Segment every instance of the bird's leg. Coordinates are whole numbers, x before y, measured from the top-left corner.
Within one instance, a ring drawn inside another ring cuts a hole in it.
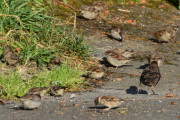
[[[159,94],[155,94],[154,90],[153,92],[153,87],[151,87],[151,89],[153,93],[152,95],[157,95]]]
[[[138,94],[140,90],[141,92],[140,88],[141,84],[141,81],[137,89],[137,94]]]

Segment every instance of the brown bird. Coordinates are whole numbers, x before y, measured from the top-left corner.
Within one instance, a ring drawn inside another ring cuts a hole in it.
[[[46,95],[47,91],[51,88],[47,87],[33,87],[35,88],[31,88],[28,92],[27,94],[39,94],[41,97],[42,98]]]
[[[124,30],[122,28],[113,26],[111,31],[111,35],[113,39],[114,38],[118,40],[122,40],[121,41],[126,38],[125,37],[126,35],[124,34],[126,34]]]
[[[98,12],[93,6],[89,6],[85,7],[86,6],[82,7],[83,9],[81,11],[80,15],[86,19],[92,20],[90,19],[95,19],[98,14]]]
[[[99,1],[97,1],[93,3],[92,6],[94,6],[95,9],[99,11],[102,11],[106,9],[107,4],[105,2]]]
[[[141,75],[140,79],[140,83],[138,88],[138,92],[139,92],[139,88],[141,85],[141,83],[149,87],[151,87],[151,89],[153,93],[154,96],[155,94],[154,90],[153,92],[153,87],[155,87],[158,83],[161,77],[160,71],[158,65],[159,64],[155,61],[154,61],[152,62],[151,63],[151,64],[145,68]]]
[[[159,68],[163,63],[163,58],[162,53],[158,52],[156,53],[154,53],[150,55],[146,58],[148,58],[148,62],[150,65],[152,61],[157,61]]]
[[[104,73],[105,74],[103,69],[101,68],[103,67],[97,66],[92,66],[87,70],[91,73],[89,73],[89,77],[96,79],[98,79],[102,77],[103,77]]]
[[[62,87],[58,86],[52,86],[50,87],[51,93],[52,95],[57,96],[63,96],[64,92],[64,89]]]
[[[122,102],[123,104],[124,100],[124,99],[117,98],[112,96],[103,96],[99,97],[96,97],[94,101],[95,105],[101,104],[109,108],[105,109],[105,110],[109,110],[109,109],[117,107],[121,105]]]
[[[178,26],[169,26],[164,29],[159,31],[158,30],[155,34],[154,32],[154,36],[155,36],[157,41],[161,43],[162,42],[168,42],[175,37],[178,30]]]
[[[130,58],[132,57],[133,51],[123,50],[119,48],[115,48],[117,49],[109,50],[106,52],[107,57],[107,61],[112,65],[118,67],[124,65],[128,62],[132,60]]]
[[[19,62],[19,58],[14,51],[13,51],[11,46],[7,46],[3,54],[3,56],[6,62],[10,65],[14,65]]]
[[[52,58],[48,64],[48,68],[51,69],[56,66],[60,66],[61,64],[62,63],[60,58],[55,58],[57,57],[53,58]]]
[[[41,104],[41,96],[38,94],[31,94],[29,95],[25,95],[25,96],[21,98],[22,104],[21,108],[22,107],[25,109],[37,109]]]

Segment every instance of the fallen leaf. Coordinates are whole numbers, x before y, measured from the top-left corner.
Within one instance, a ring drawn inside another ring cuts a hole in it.
[[[169,94],[164,97],[174,97],[174,95],[173,94]]]
[[[79,104],[74,104],[75,107],[79,106],[77,105]]]
[[[123,80],[121,78],[117,78],[116,81],[120,81],[119,82]]]
[[[63,103],[68,101],[60,101],[60,103]]]
[[[108,15],[110,13],[108,12],[110,11],[106,10],[104,11],[105,15]]]
[[[98,115],[92,114],[92,116],[96,116]]]
[[[120,113],[124,114],[125,113],[127,112],[125,111],[120,111]]]
[[[166,75],[168,74],[164,73],[162,74]]]
[[[58,111],[58,113],[63,114],[65,113]]]
[[[140,76],[137,74],[128,74],[134,76]],[[142,73],[142,72],[141,71],[141,73]]]
[[[121,9],[119,7],[118,11],[129,12],[131,12],[129,10]]]
[[[171,105],[174,105],[175,103],[171,101],[171,103],[170,101]]]
[[[142,8],[145,8],[145,6],[142,6]]]
[[[180,116],[178,117],[179,119],[180,117]]]
[[[143,4],[148,2],[146,0],[142,0],[140,3]]]
[[[96,82],[99,84],[103,84],[103,82],[104,81],[100,80]]]
[[[16,50],[19,54],[21,52],[21,48],[16,48]]]
[[[6,103],[5,101],[1,100],[0,99],[0,104],[3,105]]]

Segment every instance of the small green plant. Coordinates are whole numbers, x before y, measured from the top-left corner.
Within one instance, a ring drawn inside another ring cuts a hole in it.
[[[68,87],[69,89],[78,88],[79,88],[79,85],[85,82],[87,82],[80,76],[86,72],[82,70],[77,66],[75,67],[71,67],[66,64],[63,64],[63,65],[51,71],[38,72],[38,75],[35,76],[31,79],[26,81],[22,80],[18,73],[17,72],[6,75],[0,75],[0,84],[3,88],[3,93],[2,98],[15,99],[15,96],[21,96],[25,95],[28,91],[30,89],[34,87],[48,87],[51,85],[58,85],[64,87]]]
[[[76,32],[70,30],[67,26],[63,27],[64,26],[58,26],[58,23],[63,23],[59,18],[49,16],[48,12],[46,8],[47,8],[42,0],[33,1],[29,0],[28,1],[18,0],[5,0],[0,4],[2,9],[1,8],[0,20],[0,28],[1,34],[5,39],[0,42],[3,46],[9,44],[14,47],[14,49],[20,48],[22,50],[18,53],[22,63],[26,65],[28,62],[33,61],[37,62],[39,66],[48,63],[52,57],[64,55],[71,56],[77,56],[81,59],[85,59],[90,57],[89,47],[84,44],[82,35],[77,36]]]

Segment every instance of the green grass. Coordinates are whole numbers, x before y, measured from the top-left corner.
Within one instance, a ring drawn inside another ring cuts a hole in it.
[[[21,96],[25,95],[28,91],[30,89],[34,87],[47,87],[51,85],[58,85],[63,87],[67,87],[71,89],[79,87],[77,88],[80,88],[80,84],[85,83],[85,82],[81,76],[81,75],[85,73],[86,72],[79,68],[79,66],[73,67],[68,66],[67,63],[62,65],[59,67],[51,71],[38,72],[38,75],[29,80],[25,81],[21,79],[17,72],[12,73],[7,75],[0,75],[0,83],[3,88],[3,95],[1,96],[2,98],[15,99],[15,96]]]
[[[5,46],[8,44],[14,47],[14,49],[18,48],[22,49],[20,53],[18,53],[21,60],[21,64],[26,65],[28,62],[33,61],[37,62],[39,66],[46,64],[55,56],[61,56],[62,54],[68,56],[78,56],[79,59],[86,59],[90,57],[89,47],[84,44],[82,35],[77,35],[74,29],[69,28],[71,27],[65,26],[59,26],[59,24],[63,24],[62,20],[50,14],[48,10],[53,6],[47,6],[46,2],[51,2],[48,0],[45,2],[41,0],[34,0],[36,1],[28,0],[27,1],[21,0],[5,0],[0,4],[1,8],[0,21],[0,35],[2,39],[0,42],[0,45]],[[1,48],[1,50],[5,48]]]
[[[26,94],[31,87],[47,87],[51,85],[59,85],[63,87],[67,87],[70,89],[79,88],[79,85],[85,82],[81,76],[85,72],[79,68],[79,66],[68,64],[66,63],[55,69],[48,71],[46,67],[52,58],[57,57],[74,57],[82,61],[89,59],[91,56],[89,49],[90,48],[83,43],[83,35],[77,35],[75,28],[76,26],[71,27],[63,24],[67,22],[55,16],[52,12],[53,7],[50,0],[25,0],[3,0],[0,4],[0,50],[1,56],[6,48],[6,45],[10,45],[19,57],[21,65],[29,66],[31,62],[32,63],[36,63],[39,67],[46,71],[34,71],[35,76],[27,81],[22,80],[21,76],[16,72],[9,74],[0,74],[0,86],[4,87],[2,98],[15,99],[14,95],[15,96],[22,96]],[[63,0],[67,3],[69,1]],[[75,66],[77,67],[70,67]]]

